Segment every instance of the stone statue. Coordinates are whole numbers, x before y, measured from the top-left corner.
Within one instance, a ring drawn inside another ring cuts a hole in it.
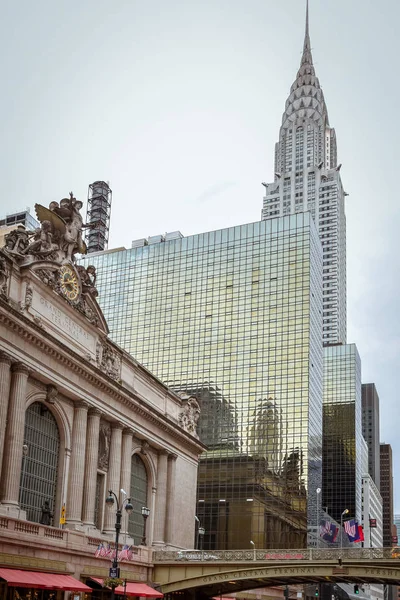
[[[52,235],[56,241],[59,252],[59,260],[66,260],[74,263],[76,253],[86,254],[87,251],[86,246],[82,238],[82,229],[89,226],[83,224],[83,219],[80,213],[83,204],[75,198],[71,192],[69,198],[64,198],[59,203],[54,201],[50,203],[48,209],[36,203],[35,208],[37,216],[42,225],[42,231],[45,221],[50,221]]]
[[[37,229],[34,234],[34,241],[29,244],[20,254],[30,254],[42,257],[46,257],[53,253],[54,250],[58,249],[58,244],[52,242],[53,235],[52,230],[52,225],[50,221],[44,220],[40,229]]]
[[[41,517],[39,522],[44,525],[46,526],[50,526],[51,524],[51,519],[53,518],[53,514],[50,509],[50,507],[49,500],[45,500],[44,504],[42,507],[42,512]]]
[[[23,225],[18,225],[17,228],[11,231],[5,235],[5,246],[4,248],[7,253],[14,256],[22,256],[25,251],[29,245],[29,233],[33,233],[27,231]]]
[[[76,268],[80,276],[82,285],[82,294],[89,294],[94,297],[98,297],[98,292],[95,286],[96,278],[96,270],[94,266],[90,264],[85,270],[85,267],[78,265]]]

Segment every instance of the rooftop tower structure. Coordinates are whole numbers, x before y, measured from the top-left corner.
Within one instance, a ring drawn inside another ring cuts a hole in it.
[[[323,343],[329,345],[346,342],[346,223],[344,205],[345,194],[340,175],[340,166],[337,162],[337,147],[335,130],[330,125],[325,99],[313,63],[309,31],[309,10],[307,1],[305,36],[300,67],[286,103],[279,135],[279,140],[275,147],[275,177],[273,183],[265,184],[265,195],[263,201],[262,220],[309,211],[317,225],[323,249]]]
[[[96,252],[106,250],[108,246],[108,242],[110,219],[112,195],[112,191],[107,183],[103,181],[97,181],[89,185],[86,222],[92,226],[87,230],[86,239],[88,253]]]

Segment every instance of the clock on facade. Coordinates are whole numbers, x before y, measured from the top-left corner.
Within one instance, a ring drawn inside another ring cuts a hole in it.
[[[60,270],[60,285],[61,291],[66,298],[72,302],[74,302],[78,300],[80,293],[80,283],[77,275],[73,268],[68,265],[63,265]]]

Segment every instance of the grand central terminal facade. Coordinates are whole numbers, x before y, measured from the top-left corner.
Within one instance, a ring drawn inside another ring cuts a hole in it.
[[[85,586],[101,590],[101,581],[109,575],[118,507],[121,521],[119,556],[122,578],[132,582],[152,584],[152,549],[180,549],[193,547],[195,520],[195,502],[198,459],[204,448],[195,432],[200,409],[195,399],[176,395],[129,355],[109,340],[107,324],[97,302],[95,268],[78,266],[74,255],[85,252],[82,236],[81,203],[71,196],[59,202],[52,202],[48,208],[36,204],[36,212],[42,227],[32,234],[20,226],[6,235],[4,248],[0,249],[0,598],[40,598],[44,587],[34,583],[49,573],[60,583],[53,596],[68,590],[73,594],[83,592]],[[117,501],[108,510],[106,503],[110,490]]]

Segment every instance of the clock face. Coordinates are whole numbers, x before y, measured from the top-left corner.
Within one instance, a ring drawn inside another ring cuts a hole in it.
[[[69,300],[73,302],[77,300],[79,296],[80,292],[80,287],[78,278],[74,270],[68,265],[64,265],[60,271],[60,284],[61,290],[65,297]]]

